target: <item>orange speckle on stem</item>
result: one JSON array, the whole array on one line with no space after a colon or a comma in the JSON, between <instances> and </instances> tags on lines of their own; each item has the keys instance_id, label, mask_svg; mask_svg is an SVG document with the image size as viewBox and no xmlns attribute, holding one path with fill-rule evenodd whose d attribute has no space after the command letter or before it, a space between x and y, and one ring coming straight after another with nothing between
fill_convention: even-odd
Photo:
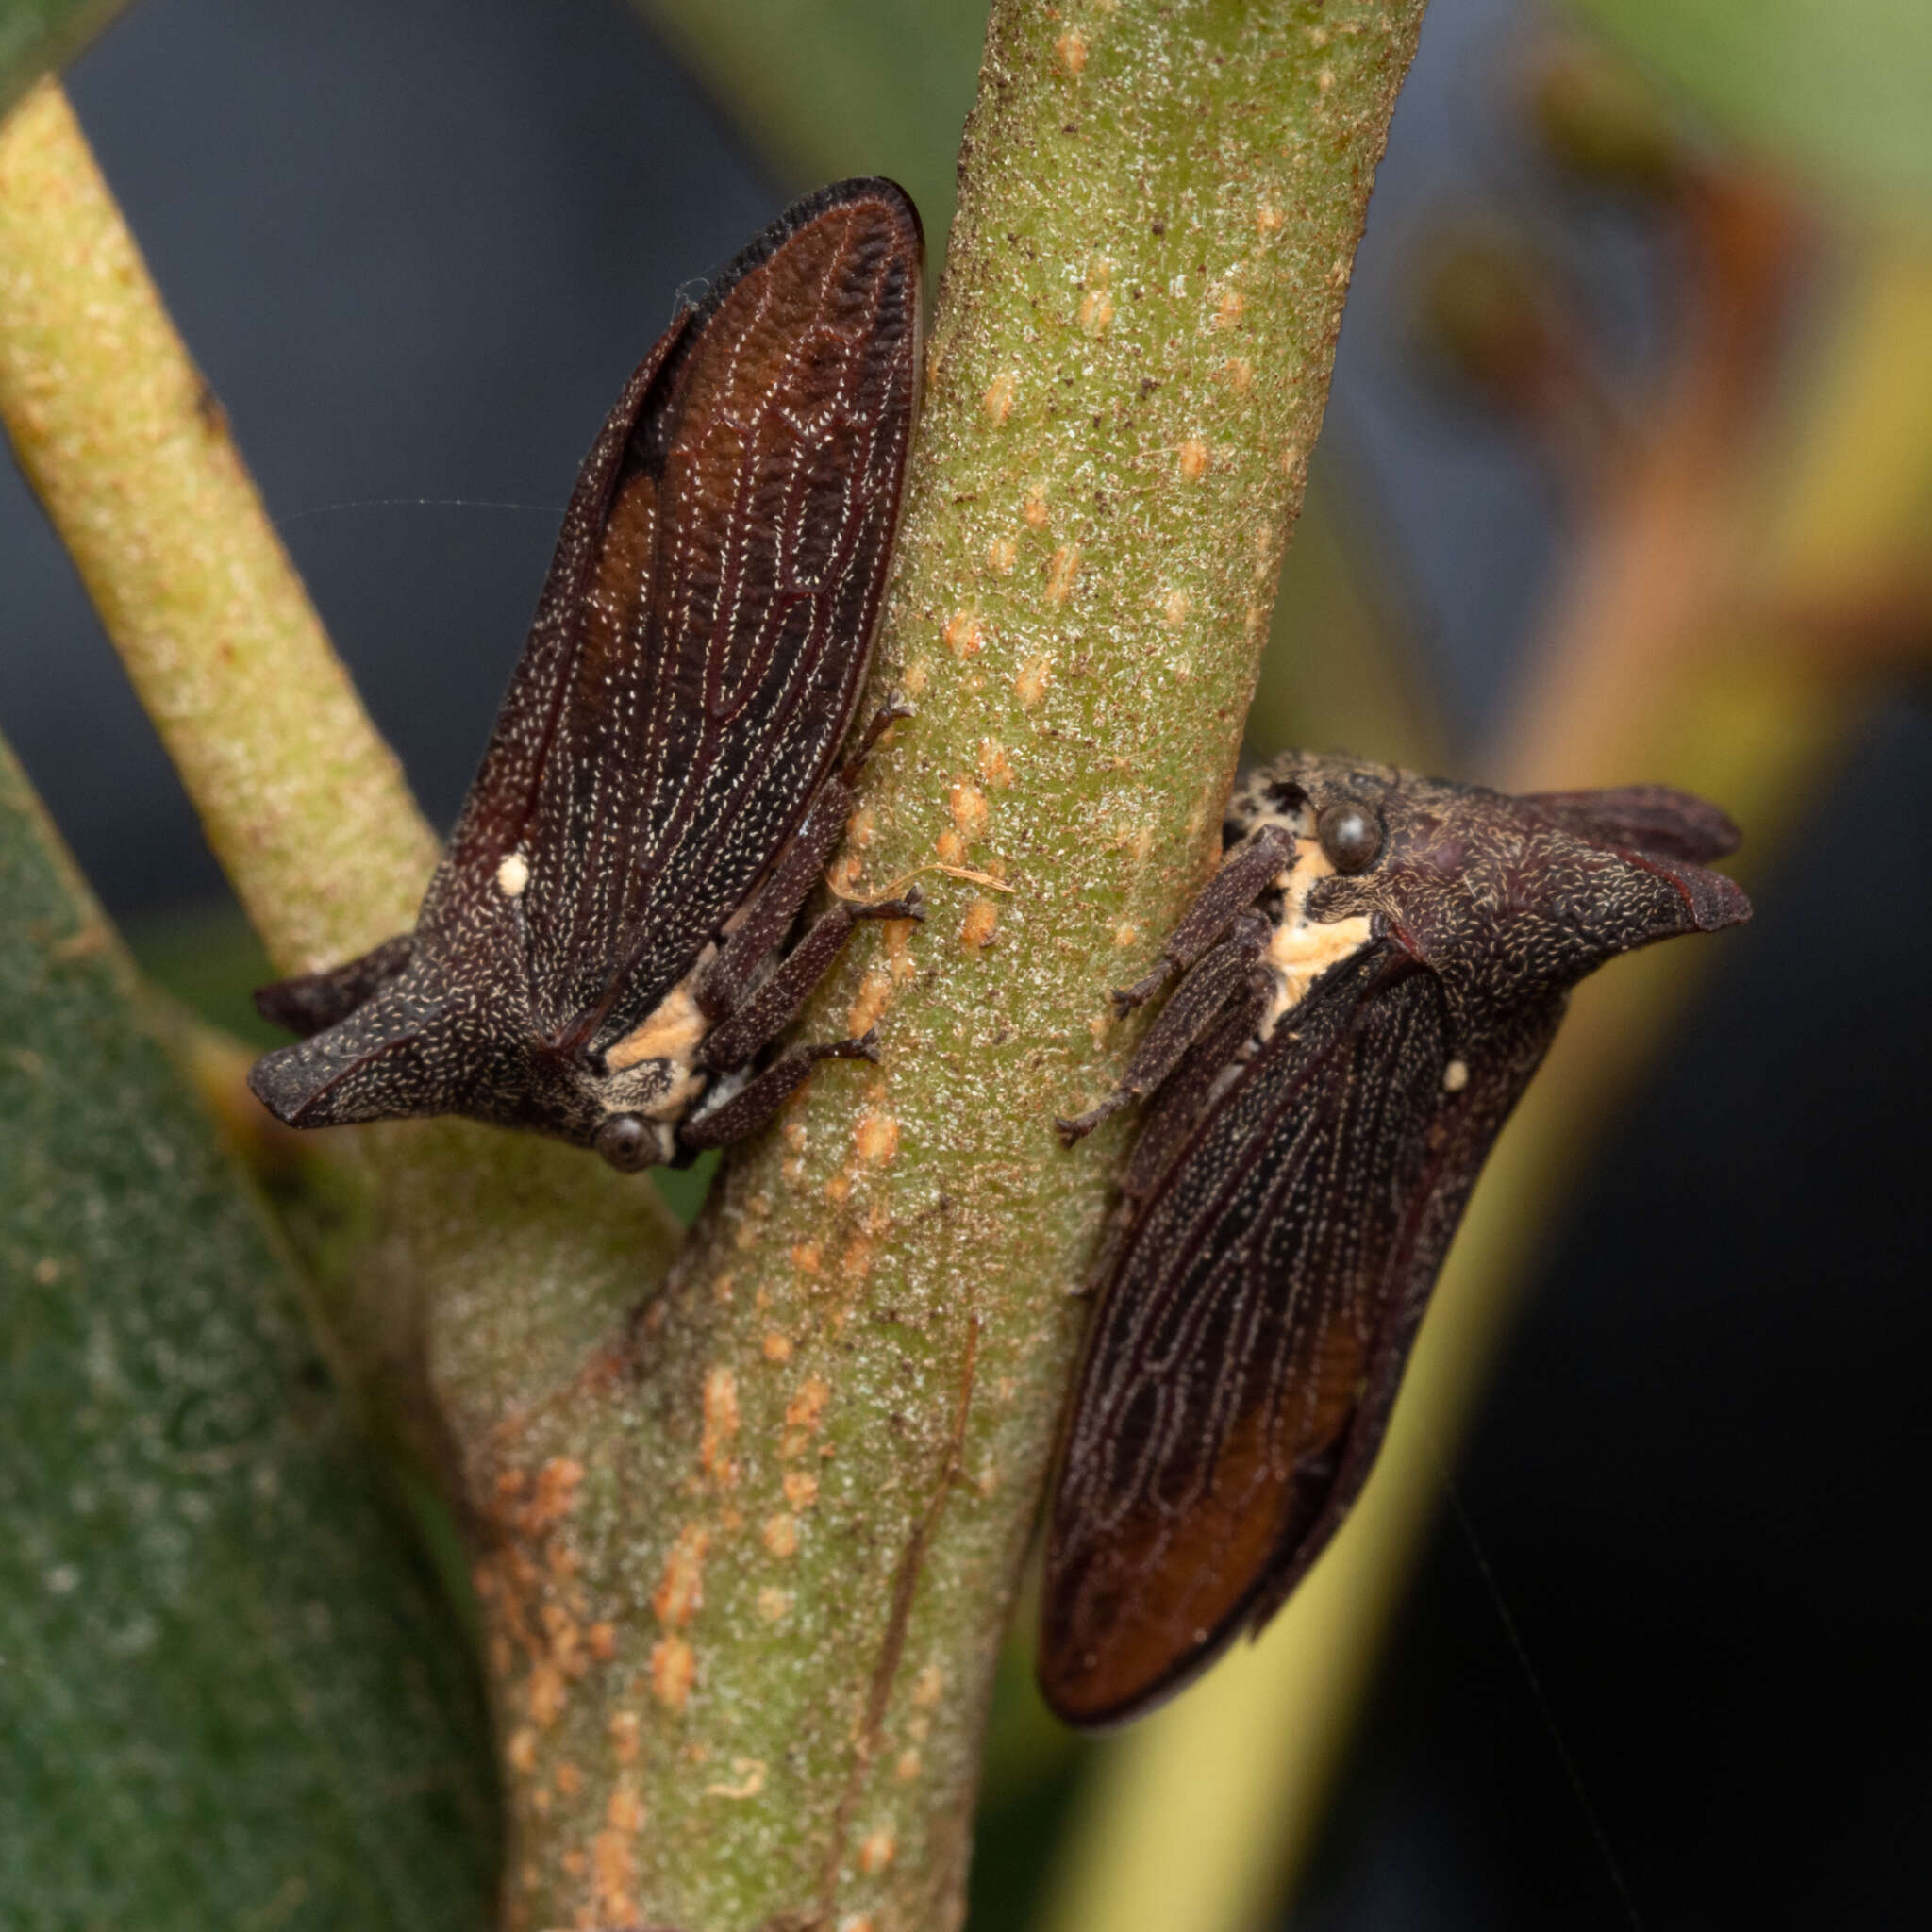
<instances>
[{"instance_id":1,"label":"orange speckle on stem","mask_svg":"<svg viewBox=\"0 0 1932 1932\"><path fill-rule=\"evenodd\" d=\"M1023 514L1026 523L1036 530L1044 528L1049 521L1046 487L1040 482L1028 487L1024 499Z\"/></svg>"},{"instance_id":2,"label":"orange speckle on stem","mask_svg":"<svg viewBox=\"0 0 1932 1932\"><path fill-rule=\"evenodd\" d=\"M585 1474L584 1465L568 1457L556 1457L545 1461L538 1474L535 1494L528 1507L527 1527L532 1534L540 1535L551 1529L575 1508L577 1490Z\"/></svg>"},{"instance_id":3,"label":"orange speckle on stem","mask_svg":"<svg viewBox=\"0 0 1932 1932\"><path fill-rule=\"evenodd\" d=\"M987 556L988 566L997 574L1005 575L1011 573L1017 563L1017 547L1010 540L1003 537L996 537L989 541Z\"/></svg>"},{"instance_id":4,"label":"orange speckle on stem","mask_svg":"<svg viewBox=\"0 0 1932 1932\"><path fill-rule=\"evenodd\" d=\"M700 1449L700 1466L705 1474L726 1486L736 1483L738 1467L729 1453L730 1442L741 1424L736 1375L728 1366L715 1365L707 1373L703 1391L703 1428Z\"/></svg>"},{"instance_id":5,"label":"orange speckle on stem","mask_svg":"<svg viewBox=\"0 0 1932 1932\"><path fill-rule=\"evenodd\" d=\"M914 1680L910 1693L910 1700L916 1708L928 1709L936 1707L942 1698L945 1687L945 1676L942 1667L936 1662L924 1666Z\"/></svg>"},{"instance_id":6,"label":"orange speckle on stem","mask_svg":"<svg viewBox=\"0 0 1932 1932\"><path fill-rule=\"evenodd\" d=\"M798 1527L795 1516L780 1512L768 1518L761 1531L761 1539L768 1552L778 1558L788 1558L796 1554L798 1546Z\"/></svg>"},{"instance_id":7,"label":"orange speckle on stem","mask_svg":"<svg viewBox=\"0 0 1932 1932\"><path fill-rule=\"evenodd\" d=\"M611 1829L633 1834L641 1830L645 1822L646 1810L642 1798L628 1786L620 1785L612 1792L607 1807L607 1821Z\"/></svg>"},{"instance_id":8,"label":"orange speckle on stem","mask_svg":"<svg viewBox=\"0 0 1932 1932\"><path fill-rule=\"evenodd\" d=\"M505 1756L511 1768L521 1775L526 1776L534 1771L537 1758L538 1732L528 1724L517 1728L511 1735L506 1748Z\"/></svg>"},{"instance_id":9,"label":"orange speckle on stem","mask_svg":"<svg viewBox=\"0 0 1932 1932\"><path fill-rule=\"evenodd\" d=\"M1280 232L1284 225L1284 217L1280 209L1264 202L1256 210L1256 224L1257 232L1265 237Z\"/></svg>"},{"instance_id":10,"label":"orange speckle on stem","mask_svg":"<svg viewBox=\"0 0 1932 1932\"><path fill-rule=\"evenodd\" d=\"M1063 69L1071 75L1077 78L1083 71L1088 58L1088 43L1084 36L1076 29L1069 29L1058 37L1053 43L1056 56Z\"/></svg>"},{"instance_id":11,"label":"orange speckle on stem","mask_svg":"<svg viewBox=\"0 0 1932 1932\"><path fill-rule=\"evenodd\" d=\"M562 1603L551 1602L541 1606L540 1620L549 1645L551 1660L571 1678L581 1675L588 1663L583 1648L582 1634L569 1608Z\"/></svg>"},{"instance_id":12,"label":"orange speckle on stem","mask_svg":"<svg viewBox=\"0 0 1932 1932\"><path fill-rule=\"evenodd\" d=\"M765 1622L774 1624L783 1621L790 1613L792 1602L791 1593L774 1587L767 1587L760 1590L756 1600L759 1615Z\"/></svg>"},{"instance_id":13,"label":"orange speckle on stem","mask_svg":"<svg viewBox=\"0 0 1932 1932\"><path fill-rule=\"evenodd\" d=\"M788 1428L801 1428L814 1433L821 1424L831 1391L824 1380L813 1375L802 1382L787 1407L784 1420Z\"/></svg>"},{"instance_id":14,"label":"orange speckle on stem","mask_svg":"<svg viewBox=\"0 0 1932 1932\"><path fill-rule=\"evenodd\" d=\"M629 1832L608 1828L595 1834L592 1842L592 1871L598 1923L610 1925L628 1925L638 1922L639 1908L630 1892L637 1877L637 1864Z\"/></svg>"},{"instance_id":15,"label":"orange speckle on stem","mask_svg":"<svg viewBox=\"0 0 1932 1932\"><path fill-rule=\"evenodd\" d=\"M822 1255L818 1244L812 1241L794 1244L789 1251L789 1257L795 1268L806 1274L818 1274L822 1266Z\"/></svg>"},{"instance_id":16,"label":"orange speckle on stem","mask_svg":"<svg viewBox=\"0 0 1932 1932\"><path fill-rule=\"evenodd\" d=\"M1060 545L1054 550L1048 563L1045 591L1046 601L1057 608L1066 603L1080 567L1081 552L1078 545Z\"/></svg>"},{"instance_id":17,"label":"orange speckle on stem","mask_svg":"<svg viewBox=\"0 0 1932 1932\"><path fill-rule=\"evenodd\" d=\"M982 651L984 641L983 627L976 614L960 608L948 620L942 630L943 641L956 656L963 660Z\"/></svg>"},{"instance_id":18,"label":"orange speckle on stem","mask_svg":"<svg viewBox=\"0 0 1932 1932\"><path fill-rule=\"evenodd\" d=\"M539 1726L546 1728L555 1724L566 1703L568 1687L563 1674L554 1663L544 1660L533 1665L528 1681L527 1693L529 1714Z\"/></svg>"},{"instance_id":19,"label":"orange speckle on stem","mask_svg":"<svg viewBox=\"0 0 1932 1932\"><path fill-rule=\"evenodd\" d=\"M1189 438L1180 446L1178 456L1178 469L1183 479L1190 482L1199 481L1207 473L1210 464L1210 453L1206 441L1198 438Z\"/></svg>"},{"instance_id":20,"label":"orange speckle on stem","mask_svg":"<svg viewBox=\"0 0 1932 1932\"><path fill-rule=\"evenodd\" d=\"M917 923L908 919L885 922L882 937L888 964L894 979L901 981L913 977L918 971L911 950L911 941Z\"/></svg>"},{"instance_id":21,"label":"orange speckle on stem","mask_svg":"<svg viewBox=\"0 0 1932 1932\"><path fill-rule=\"evenodd\" d=\"M1036 657L1026 660L1020 668L1014 678L1015 693L1024 708L1033 709L1041 702L1052 678L1053 661L1047 657Z\"/></svg>"},{"instance_id":22,"label":"orange speckle on stem","mask_svg":"<svg viewBox=\"0 0 1932 1932\"><path fill-rule=\"evenodd\" d=\"M868 1834L858 1846L858 1860L861 1872L869 1875L883 1871L891 1865L896 1856L896 1837L888 1827L879 1827Z\"/></svg>"},{"instance_id":23,"label":"orange speckle on stem","mask_svg":"<svg viewBox=\"0 0 1932 1932\"><path fill-rule=\"evenodd\" d=\"M608 1621L599 1621L591 1624L585 1633L591 1657L602 1663L614 1659L617 1649L615 1625Z\"/></svg>"},{"instance_id":24,"label":"orange speckle on stem","mask_svg":"<svg viewBox=\"0 0 1932 1932\"><path fill-rule=\"evenodd\" d=\"M795 1510L811 1507L817 1500L819 1485L816 1477L805 1471L788 1471L783 1477L783 1492L789 1505Z\"/></svg>"},{"instance_id":25,"label":"orange speckle on stem","mask_svg":"<svg viewBox=\"0 0 1932 1932\"><path fill-rule=\"evenodd\" d=\"M1114 304L1109 293L1104 289L1087 291L1082 299L1078 310L1079 324L1084 332L1092 337L1097 337L1105 333L1115 313Z\"/></svg>"},{"instance_id":26,"label":"orange speckle on stem","mask_svg":"<svg viewBox=\"0 0 1932 1932\"><path fill-rule=\"evenodd\" d=\"M997 740L982 739L979 747L978 765L982 778L990 788L1005 791L1012 785L1015 774L1011 759L1005 747Z\"/></svg>"},{"instance_id":27,"label":"orange speckle on stem","mask_svg":"<svg viewBox=\"0 0 1932 1932\"><path fill-rule=\"evenodd\" d=\"M1163 619L1170 627L1178 628L1185 624L1191 608L1191 599L1185 591L1176 589L1168 592L1161 605Z\"/></svg>"},{"instance_id":28,"label":"orange speckle on stem","mask_svg":"<svg viewBox=\"0 0 1932 1932\"><path fill-rule=\"evenodd\" d=\"M1016 387L1012 375L1003 373L993 378L982 395L982 409L988 420L996 425L1004 424L1009 414L1015 398Z\"/></svg>"},{"instance_id":29,"label":"orange speckle on stem","mask_svg":"<svg viewBox=\"0 0 1932 1932\"><path fill-rule=\"evenodd\" d=\"M688 1623L703 1602L702 1571L709 1541L709 1530L700 1524L688 1524L679 1533L666 1557L662 1576L651 1603L659 1621L674 1629Z\"/></svg>"},{"instance_id":30,"label":"orange speckle on stem","mask_svg":"<svg viewBox=\"0 0 1932 1932\"><path fill-rule=\"evenodd\" d=\"M966 845L956 830L948 829L939 834L934 842L935 855L942 865L962 866L968 854Z\"/></svg>"},{"instance_id":31,"label":"orange speckle on stem","mask_svg":"<svg viewBox=\"0 0 1932 1932\"><path fill-rule=\"evenodd\" d=\"M880 1166L890 1163L898 1150L900 1130L896 1117L882 1108L873 1108L860 1117L854 1130L854 1145L858 1158L867 1164Z\"/></svg>"},{"instance_id":32,"label":"orange speckle on stem","mask_svg":"<svg viewBox=\"0 0 1932 1932\"><path fill-rule=\"evenodd\" d=\"M617 1761L621 1764L630 1764L637 1760L641 1752L641 1718L637 1712L621 1709L611 1716L607 1728Z\"/></svg>"},{"instance_id":33,"label":"orange speckle on stem","mask_svg":"<svg viewBox=\"0 0 1932 1932\"><path fill-rule=\"evenodd\" d=\"M798 1386L798 1393L784 1406L784 1425L800 1439L814 1436L824 1417L824 1406L831 1401L832 1390L816 1375L808 1375ZM804 1448L804 1440L800 1440L797 1450L787 1447L786 1455L798 1455Z\"/></svg>"},{"instance_id":34,"label":"orange speckle on stem","mask_svg":"<svg viewBox=\"0 0 1932 1932\"><path fill-rule=\"evenodd\" d=\"M893 989L893 981L891 972L878 966L870 967L848 1011L847 1024L849 1036L856 1037L862 1035L875 1024L889 1004Z\"/></svg>"},{"instance_id":35,"label":"orange speckle on stem","mask_svg":"<svg viewBox=\"0 0 1932 1932\"><path fill-rule=\"evenodd\" d=\"M954 781L948 791L948 806L957 832L969 843L983 836L989 816L989 808L983 792L969 780L961 779Z\"/></svg>"},{"instance_id":36,"label":"orange speckle on stem","mask_svg":"<svg viewBox=\"0 0 1932 1932\"><path fill-rule=\"evenodd\" d=\"M899 1754L894 1766L895 1775L900 1782L908 1783L915 1781L921 1774L923 1767L921 1753L916 1749L908 1747Z\"/></svg>"},{"instance_id":37,"label":"orange speckle on stem","mask_svg":"<svg viewBox=\"0 0 1932 1932\"><path fill-rule=\"evenodd\" d=\"M558 1789L565 1797L574 1797L581 1790L583 1781L582 1773L575 1763L566 1760L558 1764L555 1774Z\"/></svg>"},{"instance_id":38,"label":"orange speckle on stem","mask_svg":"<svg viewBox=\"0 0 1932 1932\"><path fill-rule=\"evenodd\" d=\"M763 1761L742 1757L733 1757L732 1767L738 1777L732 1782L717 1782L705 1786L705 1795L741 1801L756 1797L763 1790L768 1769Z\"/></svg>"},{"instance_id":39,"label":"orange speckle on stem","mask_svg":"<svg viewBox=\"0 0 1932 1932\"><path fill-rule=\"evenodd\" d=\"M960 941L970 951L978 951L991 941L996 932L998 924L998 908L991 899L981 895L974 898L968 905L960 928Z\"/></svg>"},{"instance_id":40,"label":"orange speckle on stem","mask_svg":"<svg viewBox=\"0 0 1932 1932\"><path fill-rule=\"evenodd\" d=\"M1218 329L1224 329L1236 325L1241 319L1245 307L1244 297L1239 289L1225 288L1218 294L1210 325Z\"/></svg>"},{"instance_id":41,"label":"orange speckle on stem","mask_svg":"<svg viewBox=\"0 0 1932 1932\"><path fill-rule=\"evenodd\" d=\"M672 1711L681 1711L687 1703L695 1676L695 1656L690 1644L681 1637L674 1635L659 1640L653 1647L650 1663L652 1691L659 1703Z\"/></svg>"},{"instance_id":42,"label":"orange speckle on stem","mask_svg":"<svg viewBox=\"0 0 1932 1932\"><path fill-rule=\"evenodd\" d=\"M1223 366L1223 373L1237 394L1245 393L1252 386L1254 371L1252 362L1245 358L1229 358Z\"/></svg>"}]
</instances>

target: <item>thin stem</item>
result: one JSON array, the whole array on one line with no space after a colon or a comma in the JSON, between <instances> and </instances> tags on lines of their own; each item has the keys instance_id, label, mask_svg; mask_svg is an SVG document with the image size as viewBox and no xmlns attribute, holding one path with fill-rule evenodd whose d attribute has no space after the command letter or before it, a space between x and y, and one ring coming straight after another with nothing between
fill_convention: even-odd
<instances>
[{"instance_id":1,"label":"thin stem","mask_svg":"<svg viewBox=\"0 0 1932 1932\"><path fill-rule=\"evenodd\" d=\"M436 855L436 838L416 810L394 756L373 728L261 505L219 404L174 329L62 91L49 80L37 86L0 126L0 412L19 463L59 533L196 807L210 843L275 960L287 971L309 970L355 953L408 924Z\"/></svg>"}]
</instances>

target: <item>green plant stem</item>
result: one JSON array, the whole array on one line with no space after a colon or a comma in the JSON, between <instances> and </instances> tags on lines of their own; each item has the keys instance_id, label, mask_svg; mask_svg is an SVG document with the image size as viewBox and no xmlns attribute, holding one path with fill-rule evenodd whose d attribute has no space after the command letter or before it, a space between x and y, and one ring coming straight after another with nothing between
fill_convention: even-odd
<instances>
[{"instance_id":1,"label":"green plant stem","mask_svg":"<svg viewBox=\"0 0 1932 1932\"><path fill-rule=\"evenodd\" d=\"M1049 1122L1106 1088L1127 1042L1108 1025L1106 988L1138 973L1211 858L1283 543L1321 412L1348 268L1420 8L1358 5L1303 14L1224 5L1173 11L1144 0L1102 10L996 7L929 360L926 412L876 683L920 707L876 757L834 881L872 895L918 872L929 904L924 926L859 938L802 1029L827 1038L878 1018L885 1057L876 1070L826 1069L775 1131L734 1159L674 1279L623 1354L495 1440L498 1554L486 1578L517 1840L509 1893L533 1927L590 1914L723 1932L783 1923L913 1927L957 1924L985 1698L1078 1324L1065 1291L1087 1268L1120 1135L1062 1154ZM467 1327L441 1335L435 1367L454 1412L475 1414Z\"/></svg>"},{"instance_id":2,"label":"green plant stem","mask_svg":"<svg viewBox=\"0 0 1932 1932\"><path fill-rule=\"evenodd\" d=\"M209 841L275 961L286 971L309 970L360 951L409 924L438 849L392 755L369 722L253 486L218 402L177 337L61 90L50 80L33 89L0 127L0 412L20 465L61 535L144 706L194 800Z\"/></svg>"}]
</instances>

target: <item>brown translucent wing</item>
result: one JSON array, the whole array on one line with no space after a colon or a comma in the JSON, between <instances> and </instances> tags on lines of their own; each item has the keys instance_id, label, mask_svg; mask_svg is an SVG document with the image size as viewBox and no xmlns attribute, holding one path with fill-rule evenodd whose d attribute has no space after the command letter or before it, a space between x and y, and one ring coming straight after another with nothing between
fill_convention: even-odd
<instances>
[{"instance_id":1,"label":"brown translucent wing","mask_svg":"<svg viewBox=\"0 0 1932 1932\"><path fill-rule=\"evenodd\" d=\"M1427 1295L1483 1158L1555 1029L1554 1001L1495 1038L1457 1091L1445 1089L1451 1029L1439 982L1404 962L1373 952L1317 990L1207 1112L1148 1195L1104 1280L1063 1440L1050 1513L1039 1672L1047 1702L1070 1724L1100 1726L1136 1715L1202 1669L1241 1628L1264 1623L1312 1561L1358 1492L1377 1447Z\"/></svg>"},{"instance_id":2,"label":"brown translucent wing","mask_svg":"<svg viewBox=\"0 0 1932 1932\"><path fill-rule=\"evenodd\" d=\"M897 519L917 388L922 236L909 200L889 181L844 182L801 201L732 263L699 305L679 317L631 380L591 453L573 498L537 621L418 930L460 971L466 938L493 954L506 941L498 870L512 852L525 863L517 965L538 1041L569 1049L607 1043L655 1006L748 892L796 826L846 737L865 675Z\"/></svg>"}]
</instances>

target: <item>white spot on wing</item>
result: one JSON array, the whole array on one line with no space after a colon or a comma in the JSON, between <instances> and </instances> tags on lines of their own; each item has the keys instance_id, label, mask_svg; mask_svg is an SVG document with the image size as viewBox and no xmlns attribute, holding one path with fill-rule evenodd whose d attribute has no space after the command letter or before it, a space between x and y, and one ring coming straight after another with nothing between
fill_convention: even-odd
<instances>
[{"instance_id":1,"label":"white spot on wing","mask_svg":"<svg viewBox=\"0 0 1932 1932\"><path fill-rule=\"evenodd\" d=\"M1445 1091L1451 1093L1459 1092L1468 1085L1470 1071L1466 1062L1459 1058L1453 1058L1445 1065L1442 1076L1442 1085Z\"/></svg>"},{"instance_id":2,"label":"white spot on wing","mask_svg":"<svg viewBox=\"0 0 1932 1932\"><path fill-rule=\"evenodd\" d=\"M496 874L496 884L499 891L506 898L512 900L520 898L527 887L530 875L530 868L527 860L521 852L512 851L502 859Z\"/></svg>"}]
</instances>

